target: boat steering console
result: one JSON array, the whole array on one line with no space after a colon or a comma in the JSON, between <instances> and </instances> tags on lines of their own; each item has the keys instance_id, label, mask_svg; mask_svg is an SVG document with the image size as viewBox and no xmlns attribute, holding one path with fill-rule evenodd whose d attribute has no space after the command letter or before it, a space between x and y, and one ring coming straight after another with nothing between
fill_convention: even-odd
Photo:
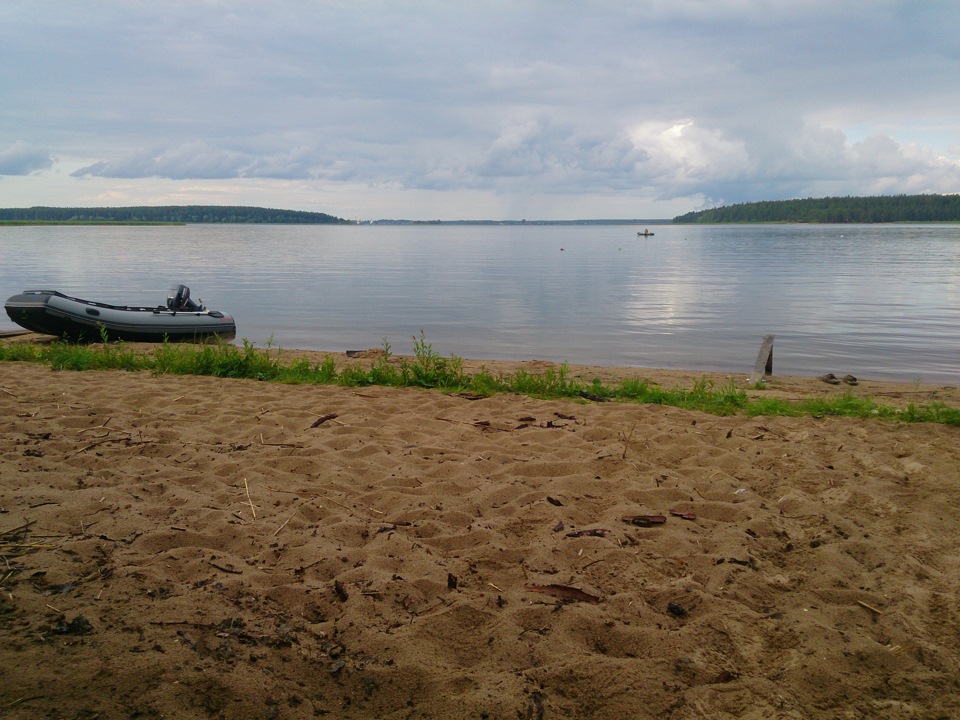
<instances>
[{"instance_id":1,"label":"boat steering console","mask_svg":"<svg viewBox=\"0 0 960 720\"><path fill-rule=\"evenodd\" d=\"M172 311L201 312L206 309L202 302L198 303L190 298L190 291L188 287L180 284L170 286L166 302L167 308Z\"/></svg>"}]
</instances>

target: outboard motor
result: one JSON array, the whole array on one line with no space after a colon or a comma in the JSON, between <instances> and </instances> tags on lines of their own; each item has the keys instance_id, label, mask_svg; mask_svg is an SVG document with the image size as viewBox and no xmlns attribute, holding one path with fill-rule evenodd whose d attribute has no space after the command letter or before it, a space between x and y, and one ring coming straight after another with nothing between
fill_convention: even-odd
<instances>
[{"instance_id":1,"label":"outboard motor","mask_svg":"<svg viewBox=\"0 0 960 720\"><path fill-rule=\"evenodd\" d=\"M190 291L188 287L181 284L171 286L168 292L167 303L167 308L175 312L178 311L199 312L205 310L204 306L193 301L190 297Z\"/></svg>"}]
</instances>

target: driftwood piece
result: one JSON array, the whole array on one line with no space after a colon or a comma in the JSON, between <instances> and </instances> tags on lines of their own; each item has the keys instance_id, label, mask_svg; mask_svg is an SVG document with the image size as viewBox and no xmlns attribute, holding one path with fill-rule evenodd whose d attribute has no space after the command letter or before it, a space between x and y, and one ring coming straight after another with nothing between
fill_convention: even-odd
<instances>
[{"instance_id":1,"label":"driftwood piece","mask_svg":"<svg viewBox=\"0 0 960 720\"><path fill-rule=\"evenodd\" d=\"M763 337L756 361L749 379L751 383L757 383L765 376L771 376L773 373L773 349L775 334L768 334Z\"/></svg>"},{"instance_id":2,"label":"driftwood piece","mask_svg":"<svg viewBox=\"0 0 960 720\"><path fill-rule=\"evenodd\" d=\"M656 525L661 525L666 523L666 517L662 515L628 515L622 517L623 521L642 527L650 527Z\"/></svg>"},{"instance_id":3,"label":"driftwood piece","mask_svg":"<svg viewBox=\"0 0 960 720\"><path fill-rule=\"evenodd\" d=\"M527 585L525 590L548 594L567 602L578 601L588 602L593 604L597 604L601 602L601 598L590 594L580 589L569 586L556 584L551 584L547 585Z\"/></svg>"}]
</instances>

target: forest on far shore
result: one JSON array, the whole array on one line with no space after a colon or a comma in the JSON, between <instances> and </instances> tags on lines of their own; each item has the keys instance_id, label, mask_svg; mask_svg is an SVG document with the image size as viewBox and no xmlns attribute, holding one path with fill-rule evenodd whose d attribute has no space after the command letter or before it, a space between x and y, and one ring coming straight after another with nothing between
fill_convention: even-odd
<instances>
[{"instance_id":1,"label":"forest on far shore","mask_svg":"<svg viewBox=\"0 0 960 720\"><path fill-rule=\"evenodd\" d=\"M344 224L348 221L323 213L240 206L141 206L143 207L81 208L38 207L9 209L0 209L0 222L15 223L74 223L78 224L115 223L256 223L279 224Z\"/></svg>"},{"instance_id":2,"label":"forest on far shore","mask_svg":"<svg viewBox=\"0 0 960 720\"><path fill-rule=\"evenodd\" d=\"M690 224L745 223L879 223L904 222L960 222L960 195L924 194L860 197L830 197L744 203L687 213L673 218L673 223Z\"/></svg>"},{"instance_id":3,"label":"forest on far shore","mask_svg":"<svg viewBox=\"0 0 960 720\"><path fill-rule=\"evenodd\" d=\"M906 222L960 222L960 194L924 194L858 197L829 197L743 203L687 213L673 218L672 222L678 224L762 223L883 223ZM355 224L351 221L319 212L239 206L195 205L191 206L155 206L80 208L58 207L0 208L0 224L173 224L216 223L307 224ZM540 224L536 221L436 221L437 224ZM637 223L641 221L548 221L554 224L597 224L607 222ZM414 221L373 221L377 224L409 224Z\"/></svg>"}]
</instances>

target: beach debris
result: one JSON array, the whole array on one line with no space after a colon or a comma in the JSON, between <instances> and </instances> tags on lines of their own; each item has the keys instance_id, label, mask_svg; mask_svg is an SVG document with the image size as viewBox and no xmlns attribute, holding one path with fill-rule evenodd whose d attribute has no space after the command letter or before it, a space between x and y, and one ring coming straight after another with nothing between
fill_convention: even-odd
<instances>
[{"instance_id":1,"label":"beach debris","mask_svg":"<svg viewBox=\"0 0 960 720\"><path fill-rule=\"evenodd\" d=\"M609 530L600 528L590 529L579 530L567 533L566 537L574 538L583 537L605 537Z\"/></svg>"},{"instance_id":2,"label":"beach debris","mask_svg":"<svg viewBox=\"0 0 960 720\"><path fill-rule=\"evenodd\" d=\"M902 646L894 644L889 644L885 646L892 654L897 655L905 652L917 647L917 643L912 643L905 646Z\"/></svg>"},{"instance_id":3,"label":"beach debris","mask_svg":"<svg viewBox=\"0 0 960 720\"><path fill-rule=\"evenodd\" d=\"M547 585L527 585L525 589L532 592L537 592L551 595L560 599L565 602L581 601L596 604L601 603L601 598L590 594L580 589L565 585L555 584Z\"/></svg>"},{"instance_id":4,"label":"beach debris","mask_svg":"<svg viewBox=\"0 0 960 720\"><path fill-rule=\"evenodd\" d=\"M607 402L608 398L589 392L585 390L582 390L578 393L581 398L595 402Z\"/></svg>"},{"instance_id":5,"label":"beach debris","mask_svg":"<svg viewBox=\"0 0 960 720\"><path fill-rule=\"evenodd\" d=\"M344 585L338 580L334 582L334 589L335 593L341 602L345 602L349 599L349 595Z\"/></svg>"},{"instance_id":6,"label":"beach debris","mask_svg":"<svg viewBox=\"0 0 960 720\"><path fill-rule=\"evenodd\" d=\"M728 563L740 566L749 567L756 570L756 564L753 558L747 560L743 560L735 558L720 558L714 563L718 565L724 563Z\"/></svg>"},{"instance_id":7,"label":"beach debris","mask_svg":"<svg viewBox=\"0 0 960 720\"><path fill-rule=\"evenodd\" d=\"M731 682L739 678L739 674L735 672L727 670L724 670L719 673L713 682L717 684L723 684Z\"/></svg>"},{"instance_id":8,"label":"beach debris","mask_svg":"<svg viewBox=\"0 0 960 720\"><path fill-rule=\"evenodd\" d=\"M9 556L15 555L19 555L34 549L47 548L54 547L49 545L42 545L27 542L27 535L30 528L36 521L31 521L7 530L0 531L0 559L6 560ZM7 562L7 570L11 567L9 562Z\"/></svg>"},{"instance_id":9,"label":"beach debris","mask_svg":"<svg viewBox=\"0 0 960 720\"><path fill-rule=\"evenodd\" d=\"M299 507L294 513L290 515L284 523L279 526L273 533L275 537L293 518L299 510Z\"/></svg>"},{"instance_id":10,"label":"beach debris","mask_svg":"<svg viewBox=\"0 0 960 720\"><path fill-rule=\"evenodd\" d=\"M339 415L336 413L329 413L319 417L318 419L311 424L310 428L316 428L328 421L336 419Z\"/></svg>"},{"instance_id":11,"label":"beach debris","mask_svg":"<svg viewBox=\"0 0 960 720\"><path fill-rule=\"evenodd\" d=\"M34 585L35 589L39 590L42 595L47 596L69 593L78 587L76 583L69 582L57 585L44 585L41 581L46 574L44 571L39 573L33 573L30 577L34 579Z\"/></svg>"},{"instance_id":12,"label":"beach debris","mask_svg":"<svg viewBox=\"0 0 960 720\"><path fill-rule=\"evenodd\" d=\"M436 418L448 422L473 426L479 428L483 431L511 432L516 428L508 428L496 427L488 420L480 420L471 422L467 422L443 418Z\"/></svg>"},{"instance_id":13,"label":"beach debris","mask_svg":"<svg viewBox=\"0 0 960 720\"><path fill-rule=\"evenodd\" d=\"M378 358L383 356L386 354L383 348L372 348L364 350L345 350L346 357L363 359L368 358Z\"/></svg>"},{"instance_id":14,"label":"beach debris","mask_svg":"<svg viewBox=\"0 0 960 720\"><path fill-rule=\"evenodd\" d=\"M678 603L672 601L667 604L667 610L672 616L679 618L687 616L687 610L683 606Z\"/></svg>"},{"instance_id":15,"label":"beach debris","mask_svg":"<svg viewBox=\"0 0 960 720\"><path fill-rule=\"evenodd\" d=\"M247 500L252 512L252 516L255 521L256 518L256 508L251 498L250 493L249 486L246 478L244 476L243 481L246 494Z\"/></svg>"},{"instance_id":16,"label":"beach debris","mask_svg":"<svg viewBox=\"0 0 960 720\"><path fill-rule=\"evenodd\" d=\"M554 498L550 496L547 496L547 501L551 504L555 506L561 507L564 505L561 501Z\"/></svg>"},{"instance_id":17,"label":"beach debris","mask_svg":"<svg viewBox=\"0 0 960 720\"><path fill-rule=\"evenodd\" d=\"M413 523L408 521L397 521L393 522L388 522L388 524L377 529L376 534L392 531L399 527L413 527Z\"/></svg>"},{"instance_id":18,"label":"beach debris","mask_svg":"<svg viewBox=\"0 0 960 720\"><path fill-rule=\"evenodd\" d=\"M819 380L828 384L838 385L841 381L832 373L828 373L818 377Z\"/></svg>"},{"instance_id":19,"label":"beach debris","mask_svg":"<svg viewBox=\"0 0 960 720\"><path fill-rule=\"evenodd\" d=\"M560 520L552 528L553 532L559 532L565 529L565 526L562 520Z\"/></svg>"},{"instance_id":20,"label":"beach debris","mask_svg":"<svg viewBox=\"0 0 960 720\"><path fill-rule=\"evenodd\" d=\"M525 716L527 720L543 720L545 716L545 712L542 693L535 691L530 694L530 704L526 710Z\"/></svg>"},{"instance_id":21,"label":"beach debris","mask_svg":"<svg viewBox=\"0 0 960 720\"><path fill-rule=\"evenodd\" d=\"M275 447L290 448L302 448L303 446L297 443L271 442L264 441L262 433L259 436L259 444L263 446Z\"/></svg>"},{"instance_id":22,"label":"beach debris","mask_svg":"<svg viewBox=\"0 0 960 720\"><path fill-rule=\"evenodd\" d=\"M881 610L868 604L864 601L858 600L857 604L866 609L872 613L878 616L884 614Z\"/></svg>"},{"instance_id":23,"label":"beach debris","mask_svg":"<svg viewBox=\"0 0 960 720\"><path fill-rule=\"evenodd\" d=\"M55 624L51 629L54 634L65 635L85 635L93 632L93 628L90 622L83 615L79 615L67 623L65 615L60 615Z\"/></svg>"},{"instance_id":24,"label":"beach debris","mask_svg":"<svg viewBox=\"0 0 960 720\"><path fill-rule=\"evenodd\" d=\"M788 441L788 438L782 434L772 430L769 428L758 424L757 429L759 434L750 438L750 439L755 440L760 440L764 439L767 434L771 434L781 438Z\"/></svg>"},{"instance_id":25,"label":"beach debris","mask_svg":"<svg viewBox=\"0 0 960 720\"><path fill-rule=\"evenodd\" d=\"M637 425L633 424L628 432L624 430L619 431L618 435L623 443L624 447L621 455L621 459L626 460L628 449Z\"/></svg>"},{"instance_id":26,"label":"beach debris","mask_svg":"<svg viewBox=\"0 0 960 720\"><path fill-rule=\"evenodd\" d=\"M688 520L696 520L697 517L695 512L690 511L686 511L670 510L670 515L682 518Z\"/></svg>"},{"instance_id":27,"label":"beach debris","mask_svg":"<svg viewBox=\"0 0 960 720\"><path fill-rule=\"evenodd\" d=\"M216 563L212 560L208 560L207 563L212 567L226 573L233 574L242 574L242 570L237 569L230 564L220 564Z\"/></svg>"},{"instance_id":28,"label":"beach debris","mask_svg":"<svg viewBox=\"0 0 960 720\"><path fill-rule=\"evenodd\" d=\"M666 523L666 517L662 515L627 515L622 517L623 521L642 527L650 527L656 525L661 525Z\"/></svg>"}]
</instances>

